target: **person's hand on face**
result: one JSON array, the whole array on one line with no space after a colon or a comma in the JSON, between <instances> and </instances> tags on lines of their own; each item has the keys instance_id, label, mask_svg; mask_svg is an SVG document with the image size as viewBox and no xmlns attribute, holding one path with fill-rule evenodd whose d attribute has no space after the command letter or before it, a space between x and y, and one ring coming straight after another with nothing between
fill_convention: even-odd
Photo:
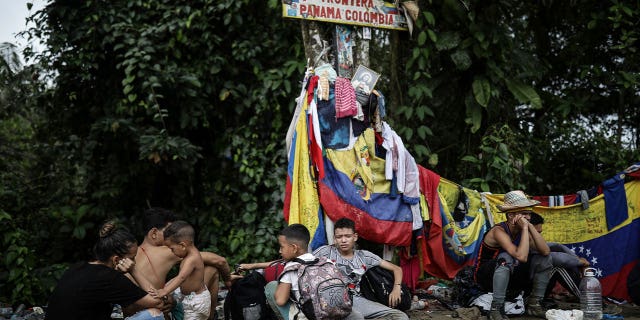
<instances>
[{"instance_id":1,"label":"person's hand on face","mask_svg":"<svg viewBox=\"0 0 640 320\"><path fill-rule=\"evenodd\" d=\"M515 223L521 228L527 228L529 221L526 216L521 214L517 214L515 220L516 218Z\"/></svg>"}]
</instances>

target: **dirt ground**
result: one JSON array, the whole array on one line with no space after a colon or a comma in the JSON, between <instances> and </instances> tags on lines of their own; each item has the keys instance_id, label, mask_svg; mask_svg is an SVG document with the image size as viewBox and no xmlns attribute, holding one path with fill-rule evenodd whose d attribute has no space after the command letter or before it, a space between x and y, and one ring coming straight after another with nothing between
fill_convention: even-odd
<instances>
[{"instance_id":1,"label":"dirt ground","mask_svg":"<svg viewBox=\"0 0 640 320\"><path fill-rule=\"evenodd\" d=\"M454 318L452 315L454 312L446 308L436 300L427 300L429 306L422 310L411 310L408 312L410 319L421 320L454 320L458 319L462 320L479 319L486 319L486 316L481 316L478 318ZM640 306L632 304L624 304L620 305L608 304L603 312L609 311L613 313L617 313L625 319L640 319ZM566 310L579 309L579 303L573 302L568 302L556 301L558 304L558 309ZM512 316L511 319L528 320L541 319L538 318L527 316Z\"/></svg>"}]
</instances>

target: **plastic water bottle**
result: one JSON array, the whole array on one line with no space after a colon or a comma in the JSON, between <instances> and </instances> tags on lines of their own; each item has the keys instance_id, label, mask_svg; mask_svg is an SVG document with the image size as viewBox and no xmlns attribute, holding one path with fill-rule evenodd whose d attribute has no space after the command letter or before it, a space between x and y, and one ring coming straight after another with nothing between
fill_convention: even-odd
<instances>
[{"instance_id":1,"label":"plastic water bottle","mask_svg":"<svg viewBox=\"0 0 640 320\"><path fill-rule=\"evenodd\" d=\"M602 291L600 283L595 276L595 269L591 268L587 268L584 272L584 275L580 283L579 290L580 288L580 298L581 310L583 311L585 320L597 320L602 319L603 314L602 309Z\"/></svg>"}]
</instances>

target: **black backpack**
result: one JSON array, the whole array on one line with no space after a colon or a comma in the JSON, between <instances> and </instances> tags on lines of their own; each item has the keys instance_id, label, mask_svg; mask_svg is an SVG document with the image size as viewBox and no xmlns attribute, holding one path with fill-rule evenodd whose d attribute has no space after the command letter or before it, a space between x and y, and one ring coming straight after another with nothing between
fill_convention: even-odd
<instances>
[{"instance_id":1,"label":"black backpack","mask_svg":"<svg viewBox=\"0 0 640 320\"><path fill-rule=\"evenodd\" d=\"M474 280L474 275L475 269L473 265L468 265L458 271L453 280L453 289L452 296L455 304L460 307L469 307L475 299L485 293Z\"/></svg>"},{"instance_id":2,"label":"black backpack","mask_svg":"<svg viewBox=\"0 0 640 320\"><path fill-rule=\"evenodd\" d=\"M275 315L267 303L264 291L266 282L262 274L253 270L242 278L235 281L225 299L224 306L224 315L226 320L232 319L235 320L266 320L277 319Z\"/></svg>"},{"instance_id":3,"label":"black backpack","mask_svg":"<svg viewBox=\"0 0 640 320\"><path fill-rule=\"evenodd\" d=\"M389 295L394 287L394 276L392 272L381 267L372 267L365 272L360 281L360 292L366 299L378 302L388 307ZM412 294L409 288L405 284L401 284L401 302L394 308L404 311L410 310L412 299Z\"/></svg>"}]
</instances>

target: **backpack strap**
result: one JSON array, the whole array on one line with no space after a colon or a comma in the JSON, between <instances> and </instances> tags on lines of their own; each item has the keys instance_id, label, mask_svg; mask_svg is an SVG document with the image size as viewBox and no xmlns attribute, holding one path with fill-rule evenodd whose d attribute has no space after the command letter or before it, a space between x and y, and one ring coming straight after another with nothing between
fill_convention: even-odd
<instances>
[{"instance_id":1,"label":"backpack strap","mask_svg":"<svg viewBox=\"0 0 640 320\"><path fill-rule=\"evenodd\" d=\"M300 263L302 265L314 265L319 263L320 259L316 257L315 259L311 261L307 261L297 258L293 259L292 261Z\"/></svg>"},{"instance_id":2,"label":"backpack strap","mask_svg":"<svg viewBox=\"0 0 640 320\"><path fill-rule=\"evenodd\" d=\"M293 271L298 271L299 267L299 266L295 265L297 266L293 266L285 267L278 277L277 279L278 283L286 273Z\"/></svg>"},{"instance_id":3,"label":"backpack strap","mask_svg":"<svg viewBox=\"0 0 640 320\"><path fill-rule=\"evenodd\" d=\"M287 273L291 271L299 271L300 268L305 268L302 266L313 265L319 262L319 259L317 258L312 261L307 261L297 258L296 258L292 260L291 261L299 263L300 264L286 265L285 266L280 274L277 279L279 282L283 276Z\"/></svg>"}]
</instances>

